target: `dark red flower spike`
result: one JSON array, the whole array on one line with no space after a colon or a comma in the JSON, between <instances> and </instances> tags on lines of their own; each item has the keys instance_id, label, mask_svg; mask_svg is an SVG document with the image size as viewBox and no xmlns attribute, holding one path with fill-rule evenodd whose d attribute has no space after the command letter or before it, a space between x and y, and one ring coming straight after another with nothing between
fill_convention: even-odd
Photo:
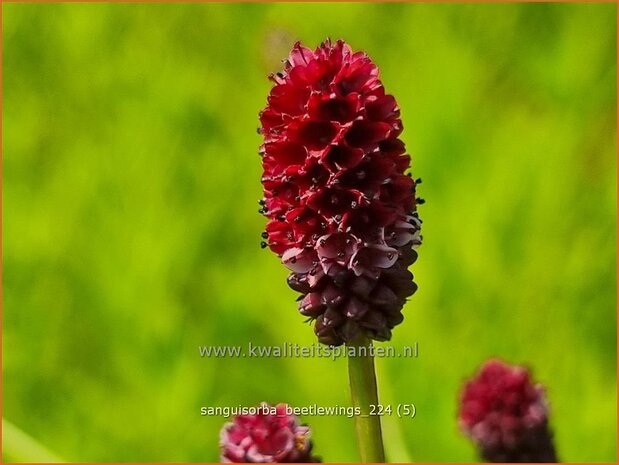
<instances>
[{"instance_id":1,"label":"dark red flower spike","mask_svg":"<svg viewBox=\"0 0 619 465\"><path fill-rule=\"evenodd\" d=\"M407 268L417 257L413 249L421 243L421 221L417 216L415 192L416 182L405 173L411 162L399 137L402 131L399 108L393 96L386 95L376 66L365 53L352 51L342 40L333 43L326 41L313 51L297 43L293 48L282 72L271 76L274 85L268 98L268 106L259 114L264 142L261 148L264 195L261 212L268 218L264 244L279 256L292 273L288 281L291 287L302 294L299 305L300 312L314 321L314 328L320 342L338 345L362 335L378 340L390 340L392 328L403 320L401 311L406 300L417 289Z\"/></svg>"}]
</instances>

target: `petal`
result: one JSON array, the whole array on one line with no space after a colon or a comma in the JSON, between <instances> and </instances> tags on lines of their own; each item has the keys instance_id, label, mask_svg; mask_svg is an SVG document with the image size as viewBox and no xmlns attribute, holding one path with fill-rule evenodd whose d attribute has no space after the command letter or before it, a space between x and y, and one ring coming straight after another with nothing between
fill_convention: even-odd
<instances>
[{"instance_id":1,"label":"petal","mask_svg":"<svg viewBox=\"0 0 619 465\"><path fill-rule=\"evenodd\" d=\"M287 282L290 288L294 290L303 294L307 294L312 290L308 282L306 274L291 273L287 278Z\"/></svg>"},{"instance_id":2,"label":"petal","mask_svg":"<svg viewBox=\"0 0 619 465\"><path fill-rule=\"evenodd\" d=\"M364 274L371 277L376 277L379 273L379 268L389 268L396 262L398 255L397 250L385 245L376 244L368 246L362 247L355 253L351 259L351 268L357 276Z\"/></svg>"},{"instance_id":3,"label":"petal","mask_svg":"<svg viewBox=\"0 0 619 465\"><path fill-rule=\"evenodd\" d=\"M268 103L273 111L295 116L305 112L305 108L310 94L309 89L301 88L290 83L278 85L273 88L268 98Z\"/></svg>"},{"instance_id":4,"label":"petal","mask_svg":"<svg viewBox=\"0 0 619 465\"><path fill-rule=\"evenodd\" d=\"M398 251L384 244L379 244L368 247L371 249L372 261L373 265L380 268L390 268L396 261L398 257Z\"/></svg>"},{"instance_id":5,"label":"petal","mask_svg":"<svg viewBox=\"0 0 619 465\"><path fill-rule=\"evenodd\" d=\"M399 109L394 97L391 95L385 95L381 97L373 99L373 101L366 102L365 108L369 119L373 121L385 121L391 118L399 116Z\"/></svg>"},{"instance_id":6,"label":"petal","mask_svg":"<svg viewBox=\"0 0 619 465\"><path fill-rule=\"evenodd\" d=\"M399 299L397 295L387 286L382 284L377 286L371 294L370 299L374 305L385 306L393 306L399 304Z\"/></svg>"},{"instance_id":7,"label":"petal","mask_svg":"<svg viewBox=\"0 0 619 465\"><path fill-rule=\"evenodd\" d=\"M369 309L368 303L363 301L355 297L351 297L348 301L345 307L345 315L356 320L362 318Z\"/></svg>"},{"instance_id":8,"label":"petal","mask_svg":"<svg viewBox=\"0 0 619 465\"><path fill-rule=\"evenodd\" d=\"M321 150L328 146L335 137L337 133L336 127L331 122L309 121L297 123L290 125L290 129L291 139L296 142L303 145L311 150Z\"/></svg>"},{"instance_id":9,"label":"petal","mask_svg":"<svg viewBox=\"0 0 619 465\"><path fill-rule=\"evenodd\" d=\"M336 173L340 172L344 168L352 168L359 164L363 160L364 156L363 150L358 148L356 149L339 144L337 145L332 145L325 154L322 160L324 164L331 172Z\"/></svg>"},{"instance_id":10,"label":"petal","mask_svg":"<svg viewBox=\"0 0 619 465\"><path fill-rule=\"evenodd\" d=\"M326 307L324 303L322 302L321 297L322 296L320 292L315 292L306 295L302 300L299 305L299 311L302 315L314 318L321 314L325 311Z\"/></svg>"},{"instance_id":11,"label":"petal","mask_svg":"<svg viewBox=\"0 0 619 465\"><path fill-rule=\"evenodd\" d=\"M355 147L366 148L375 144L387 138L391 129L389 124L382 122L374 122L359 120L354 122L351 128L345 135L345 139L351 147Z\"/></svg>"},{"instance_id":12,"label":"petal","mask_svg":"<svg viewBox=\"0 0 619 465\"><path fill-rule=\"evenodd\" d=\"M296 42L291 51L288 60L292 66L305 66L313 59L313 54L312 50L306 47L302 46L300 42Z\"/></svg>"},{"instance_id":13,"label":"petal","mask_svg":"<svg viewBox=\"0 0 619 465\"><path fill-rule=\"evenodd\" d=\"M338 97L335 95L323 95L317 94L310 99L308 106L309 115L313 119L325 121L333 121L343 123L353 120L355 117L359 107L359 98L358 94L350 94L345 97Z\"/></svg>"},{"instance_id":14,"label":"petal","mask_svg":"<svg viewBox=\"0 0 619 465\"><path fill-rule=\"evenodd\" d=\"M306 273L310 271L314 265L313 263L315 259L315 253L312 249L290 248L282 256L282 262L292 271L299 273Z\"/></svg>"},{"instance_id":15,"label":"petal","mask_svg":"<svg viewBox=\"0 0 619 465\"><path fill-rule=\"evenodd\" d=\"M345 296L345 291L342 290L332 285L330 285L322 291L322 302L329 307L333 307L338 305L344 300Z\"/></svg>"},{"instance_id":16,"label":"petal","mask_svg":"<svg viewBox=\"0 0 619 465\"><path fill-rule=\"evenodd\" d=\"M344 319L344 317L332 308L328 308L322 316L322 322L324 326L329 327L334 327L340 324Z\"/></svg>"},{"instance_id":17,"label":"petal","mask_svg":"<svg viewBox=\"0 0 619 465\"><path fill-rule=\"evenodd\" d=\"M265 145L265 156L273 158L277 165L282 167L282 169L291 165L303 165L307 156L307 150L301 145L286 141L282 141L278 142L272 143Z\"/></svg>"},{"instance_id":18,"label":"petal","mask_svg":"<svg viewBox=\"0 0 619 465\"><path fill-rule=\"evenodd\" d=\"M376 281L368 278L364 276L358 276L353 280L349 286L349 288L353 294L357 295L363 298L367 298L376 285Z\"/></svg>"}]
</instances>

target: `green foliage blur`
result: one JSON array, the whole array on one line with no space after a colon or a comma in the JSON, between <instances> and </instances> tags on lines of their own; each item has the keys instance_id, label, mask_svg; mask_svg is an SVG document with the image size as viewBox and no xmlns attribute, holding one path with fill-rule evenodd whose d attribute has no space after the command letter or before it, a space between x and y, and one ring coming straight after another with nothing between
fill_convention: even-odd
<instances>
[{"instance_id":1,"label":"green foliage blur","mask_svg":"<svg viewBox=\"0 0 619 465\"><path fill-rule=\"evenodd\" d=\"M218 461L218 434L224 418L200 416L200 407L286 402L295 406L350 405L345 360L274 358L199 358L198 345L312 344L316 338L296 310L296 294L285 285L286 271L273 254L258 247L265 220L257 211L261 195L258 118L271 85L265 76L278 69L295 39L313 47L326 38L344 38L356 49L366 50L380 67L385 88L399 100L414 177L422 177L424 243L413 271L420 289L405 307L405 322L393 332L395 348L419 341L418 359L378 359L379 391L384 404L416 403L416 419L383 418L389 459L434 462L477 461L474 446L459 432L455 419L459 386L491 355L528 365L547 390L560 459L581 462L616 461L616 4L9 4L3 4L3 416L66 461ZM319 416L302 418L313 427L315 450L326 461L357 461L351 418Z\"/></svg>"}]
</instances>

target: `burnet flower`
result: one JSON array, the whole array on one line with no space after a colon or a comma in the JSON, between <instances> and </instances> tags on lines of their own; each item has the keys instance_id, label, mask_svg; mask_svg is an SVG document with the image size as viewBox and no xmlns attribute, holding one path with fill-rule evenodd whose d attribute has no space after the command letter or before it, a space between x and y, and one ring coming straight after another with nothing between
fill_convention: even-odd
<instances>
[{"instance_id":1,"label":"burnet flower","mask_svg":"<svg viewBox=\"0 0 619 465\"><path fill-rule=\"evenodd\" d=\"M498 360L489 360L481 368L475 377L465 384L460 400L459 424L462 430L476 443L483 458L490 462L557 462L556 455L551 433L548 424L549 410L542 385L532 383L529 372L524 367L508 365Z\"/></svg>"},{"instance_id":2,"label":"burnet flower","mask_svg":"<svg viewBox=\"0 0 619 465\"><path fill-rule=\"evenodd\" d=\"M221 463L298 463L319 462L319 459L311 455L312 445L310 438L310 428L300 424L298 416L287 414L286 404L278 404L274 408L263 402L257 410L257 415L239 415L234 417L233 421L225 424L221 430L220 437Z\"/></svg>"},{"instance_id":3,"label":"burnet flower","mask_svg":"<svg viewBox=\"0 0 619 465\"><path fill-rule=\"evenodd\" d=\"M378 68L365 53L354 51L342 40L333 43L326 41L313 51L297 42L286 61L283 72L270 76L273 83L267 106L260 114L260 133L265 137L259 153L262 157L264 194L261 211L268 219L263 244L277 254L291 271L288 282L291 288L301 293L299 312L314 321L314 330L321 342L337 346L363 335L375 340L390 340L392 328L403 321L402 308L406 300L416 289L411 272L407 269L416 259L415 247L421 243L421 223L415 207L424 201L415 197L416 182L405 174L411 161L399 136L403 129L398 106L393 96L386 94L378 75Z\"/></svg>"}]
</instances>

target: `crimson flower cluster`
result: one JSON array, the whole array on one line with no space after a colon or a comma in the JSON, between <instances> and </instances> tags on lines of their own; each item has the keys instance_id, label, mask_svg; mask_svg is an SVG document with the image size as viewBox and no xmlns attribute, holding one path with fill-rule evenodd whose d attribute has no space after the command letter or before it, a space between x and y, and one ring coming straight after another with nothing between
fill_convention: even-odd
<instances>
[{"instance_id":1,"label":"crimson flower cluster","mask_svg":"<svg viewBox=\"0 0 619 465\"><path fill-rule=\"evenodd\" d=\"M267 107L260 113L260 133L265 137L259 153L262 157L264 194L261 211L268 219L263 244L277 254L291 271L288 282L291 288L301 293L299 312L314 322L314 331L323 344L337 345L365 336L375 340L390 340L392 328L403 321L402 308L406 300L416 289L411 272L407 269L417 258L414 248L421 243L421 223L415 207L424 201L415 197L416 182L405 173L411 162L399 135L403 129L398 106L393 96L386 94L376 66L365 53L352 51L349 45L340 40L335 43L327 40L314 50L295 44L282 72L269 77L275 83L269 94Z\"/></svg>"},{"instance_id":2,"label":"crimson flower cluster","mask_svg":"<svg viewBox=\"0 0 619 465\"><path fill-rule=\"evenodd\" d=\"M532 383L528 370L522 367L508 365L498 360L489 360L481 368L476 377L466 383L461 394L459 420L460 427L478 446L482 457L489 462L510 462L515 463L530 462L557 462L556 455L551 433L548 424L548 407L542 385Z\"/></svg>"},{"instance_id":3,"label":"crimson flower cluster","mask_svg":"<svg viewBox=\"0 0 619 465\"><path fill-rule=\"evenodd\" d=\"M221 463L300 463L319 462L319 459L311 455L312 446L309 427L300 424L298 417L287 414L286 404L277 404L274 409L264 402L257 410L257 415L239 415L234 417L233 421L225 424L222 429L220 435Z\"/></svg>"}]
</instances>

